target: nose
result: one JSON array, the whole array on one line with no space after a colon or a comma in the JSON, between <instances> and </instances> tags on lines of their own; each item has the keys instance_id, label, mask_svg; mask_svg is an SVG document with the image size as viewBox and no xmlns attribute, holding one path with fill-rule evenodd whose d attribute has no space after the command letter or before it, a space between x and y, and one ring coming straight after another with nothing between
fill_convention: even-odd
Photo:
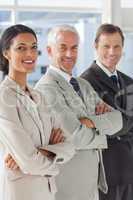
<instances>
[{"instance_id":1,"label":"nose","mask_svg":"<svg viewBox=\"0 0 133 200\"><path fill-rule=\"evenodd\" d=\"M38 54L36 53L38 52L33 49L29 48L28 50L27 48L26 55L29 56L35 56L33 55Z\"/></svg>"},{"instance_id":2,"label":"nose","mask_svg":"<svg viewBox=\"0 0 133 200\"><path fill-rule=\"evenodd\" d=\"M112 46L109 50L109 54L112 55L114 55L115 51L113 47Z\"/></svg>"},{"instance_id":3,"label":"nose","mask_svg":"<svg viewBox=\"0 0 133 200\"><path fill-rule=\"evenodd\" d=\"M71 50L67 50L66 52L66 56L69 57L71 57L71 53L72 55Z\"/></svg>"}]
</instances>

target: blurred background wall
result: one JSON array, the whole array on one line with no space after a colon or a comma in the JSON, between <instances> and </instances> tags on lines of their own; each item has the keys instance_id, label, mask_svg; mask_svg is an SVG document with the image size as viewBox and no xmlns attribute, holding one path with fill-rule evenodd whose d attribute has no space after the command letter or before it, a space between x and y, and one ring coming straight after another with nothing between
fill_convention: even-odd
<instances>
[{"instance_id":1,"label":"blurred background wall","mask_svg":"<svg viewBox=\"0 0 133 200\"><path fill-rule=\"evenodd\" d=\"M37 66L35 71L29 76L28 80L31 85L34 85L39 78L45 73L46 69L49 64L48 56L46 51L47 37L47 33L50 28L55 25L60 24L68 24L72 25L76 27L79 33L81 39L80 41L79 54L78 61L74 70L74 74L77 76L81 74L91 63L95 57L95 53L93 47L95 33L99 25L106 22L115 24L120 26L124 32L125 38L125 45L124 49L123 56L119 65L119 69L127 74L132 77L133 77L133 37L133 0L68 0L9 0L0 0L0 35L3 30L9 26L17 23L21 23L29 26L35 30L37 34L39 43L39 56ZM0 80L2 80L2 75L0 72Z\"/></svg>"}]
</instances>

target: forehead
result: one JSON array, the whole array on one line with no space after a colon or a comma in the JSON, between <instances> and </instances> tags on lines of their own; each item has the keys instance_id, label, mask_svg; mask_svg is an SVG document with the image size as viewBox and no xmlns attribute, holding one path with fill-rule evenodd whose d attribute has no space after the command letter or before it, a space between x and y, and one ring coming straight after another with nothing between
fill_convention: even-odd
<instances>
[{"instance_id":1,"label":"forehead","mask_svg":"<svg viewBox=\"0 0 133 200\"><path fill-rule=\"evenodd\" d=\"M99 38L98 43L109 43L113 45L114 44L122 44L122 40L121 35L117 32L115 33L105 33L101 34Z\"/></svg>"},{"instance_id":2,"label":"forehead","mask_svg":"<svg viewBox=\"0 0 133 200\"><path fill-rule=\"evenodd\" d=\"M58 44L63 44L66 45L64 44L69 45L78 45L79 41L78 35L76 33L69 31L62 31L58 32L56 39L56 40Z\"/></svg>"},{"instance_id":3,"label":"forehead","mask_svg":"<svg viewBox=\"0 0 133 200\"><path fill-rule=\"evenodd\" d=\"M30 44L38 42L37 41L35 37L32 33L22 33L18 34L15 38L12 39L12 45L23 44L21 43L26 44Z\"/></svg>"}]
</instances>

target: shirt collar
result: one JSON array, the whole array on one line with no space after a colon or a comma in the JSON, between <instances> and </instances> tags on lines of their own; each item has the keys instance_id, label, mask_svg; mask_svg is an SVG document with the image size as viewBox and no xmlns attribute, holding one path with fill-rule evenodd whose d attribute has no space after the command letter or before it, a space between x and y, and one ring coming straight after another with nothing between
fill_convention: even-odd
<instances>
[{"instance_id":1,"label":"shirt collar","mask_svg":"<svg viewBox=\"0 0 133 200\"><path fill-rule=\"evenodd\" d=\"M63 71L59 68L55 67L51 65L50 64L49 68L55 71L60 75L68 82L70 81L71 77L69 74Z\"/></svg>"},{"instance_id":2,"label":"shirt collar","mask_svg":"<svg viewBox=\"0 0 133 200\"><path fill-rule=\"evenodd\" d=\"M114 75L118 77L116 69L113 73L108 70L97 58L96 63L104 72L105 72L107 76L112 77L110 76Z\"/></svg>"}]
</instances>

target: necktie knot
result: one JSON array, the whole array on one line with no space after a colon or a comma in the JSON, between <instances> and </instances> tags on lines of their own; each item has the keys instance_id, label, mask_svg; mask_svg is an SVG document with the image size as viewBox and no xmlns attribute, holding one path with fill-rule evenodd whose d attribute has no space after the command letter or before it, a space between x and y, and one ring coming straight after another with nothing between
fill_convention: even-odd
<instances>
[{"instance_id":1,"label":"necktie knot","mask_svg":"<svg viewBox=\"0 0 133 200\"><path fill-rule=\"evenodd\" d=\"M73 77L70 79L70 83L75 91L77 92L79 96L81 96L81 92L79 84L77 80L75 80L77 79Z\"/></svg>"},{"instance_id":2,"label":"necktie knot","mask_svg":"<svg viewBox=\"0 0 133 200\"><path fill-rule=\"evenodd\" d=\"M118 80L116 75L113 75L110 77L113 83L114 84L118 86Z\"/></svg>"}]
</instances>

